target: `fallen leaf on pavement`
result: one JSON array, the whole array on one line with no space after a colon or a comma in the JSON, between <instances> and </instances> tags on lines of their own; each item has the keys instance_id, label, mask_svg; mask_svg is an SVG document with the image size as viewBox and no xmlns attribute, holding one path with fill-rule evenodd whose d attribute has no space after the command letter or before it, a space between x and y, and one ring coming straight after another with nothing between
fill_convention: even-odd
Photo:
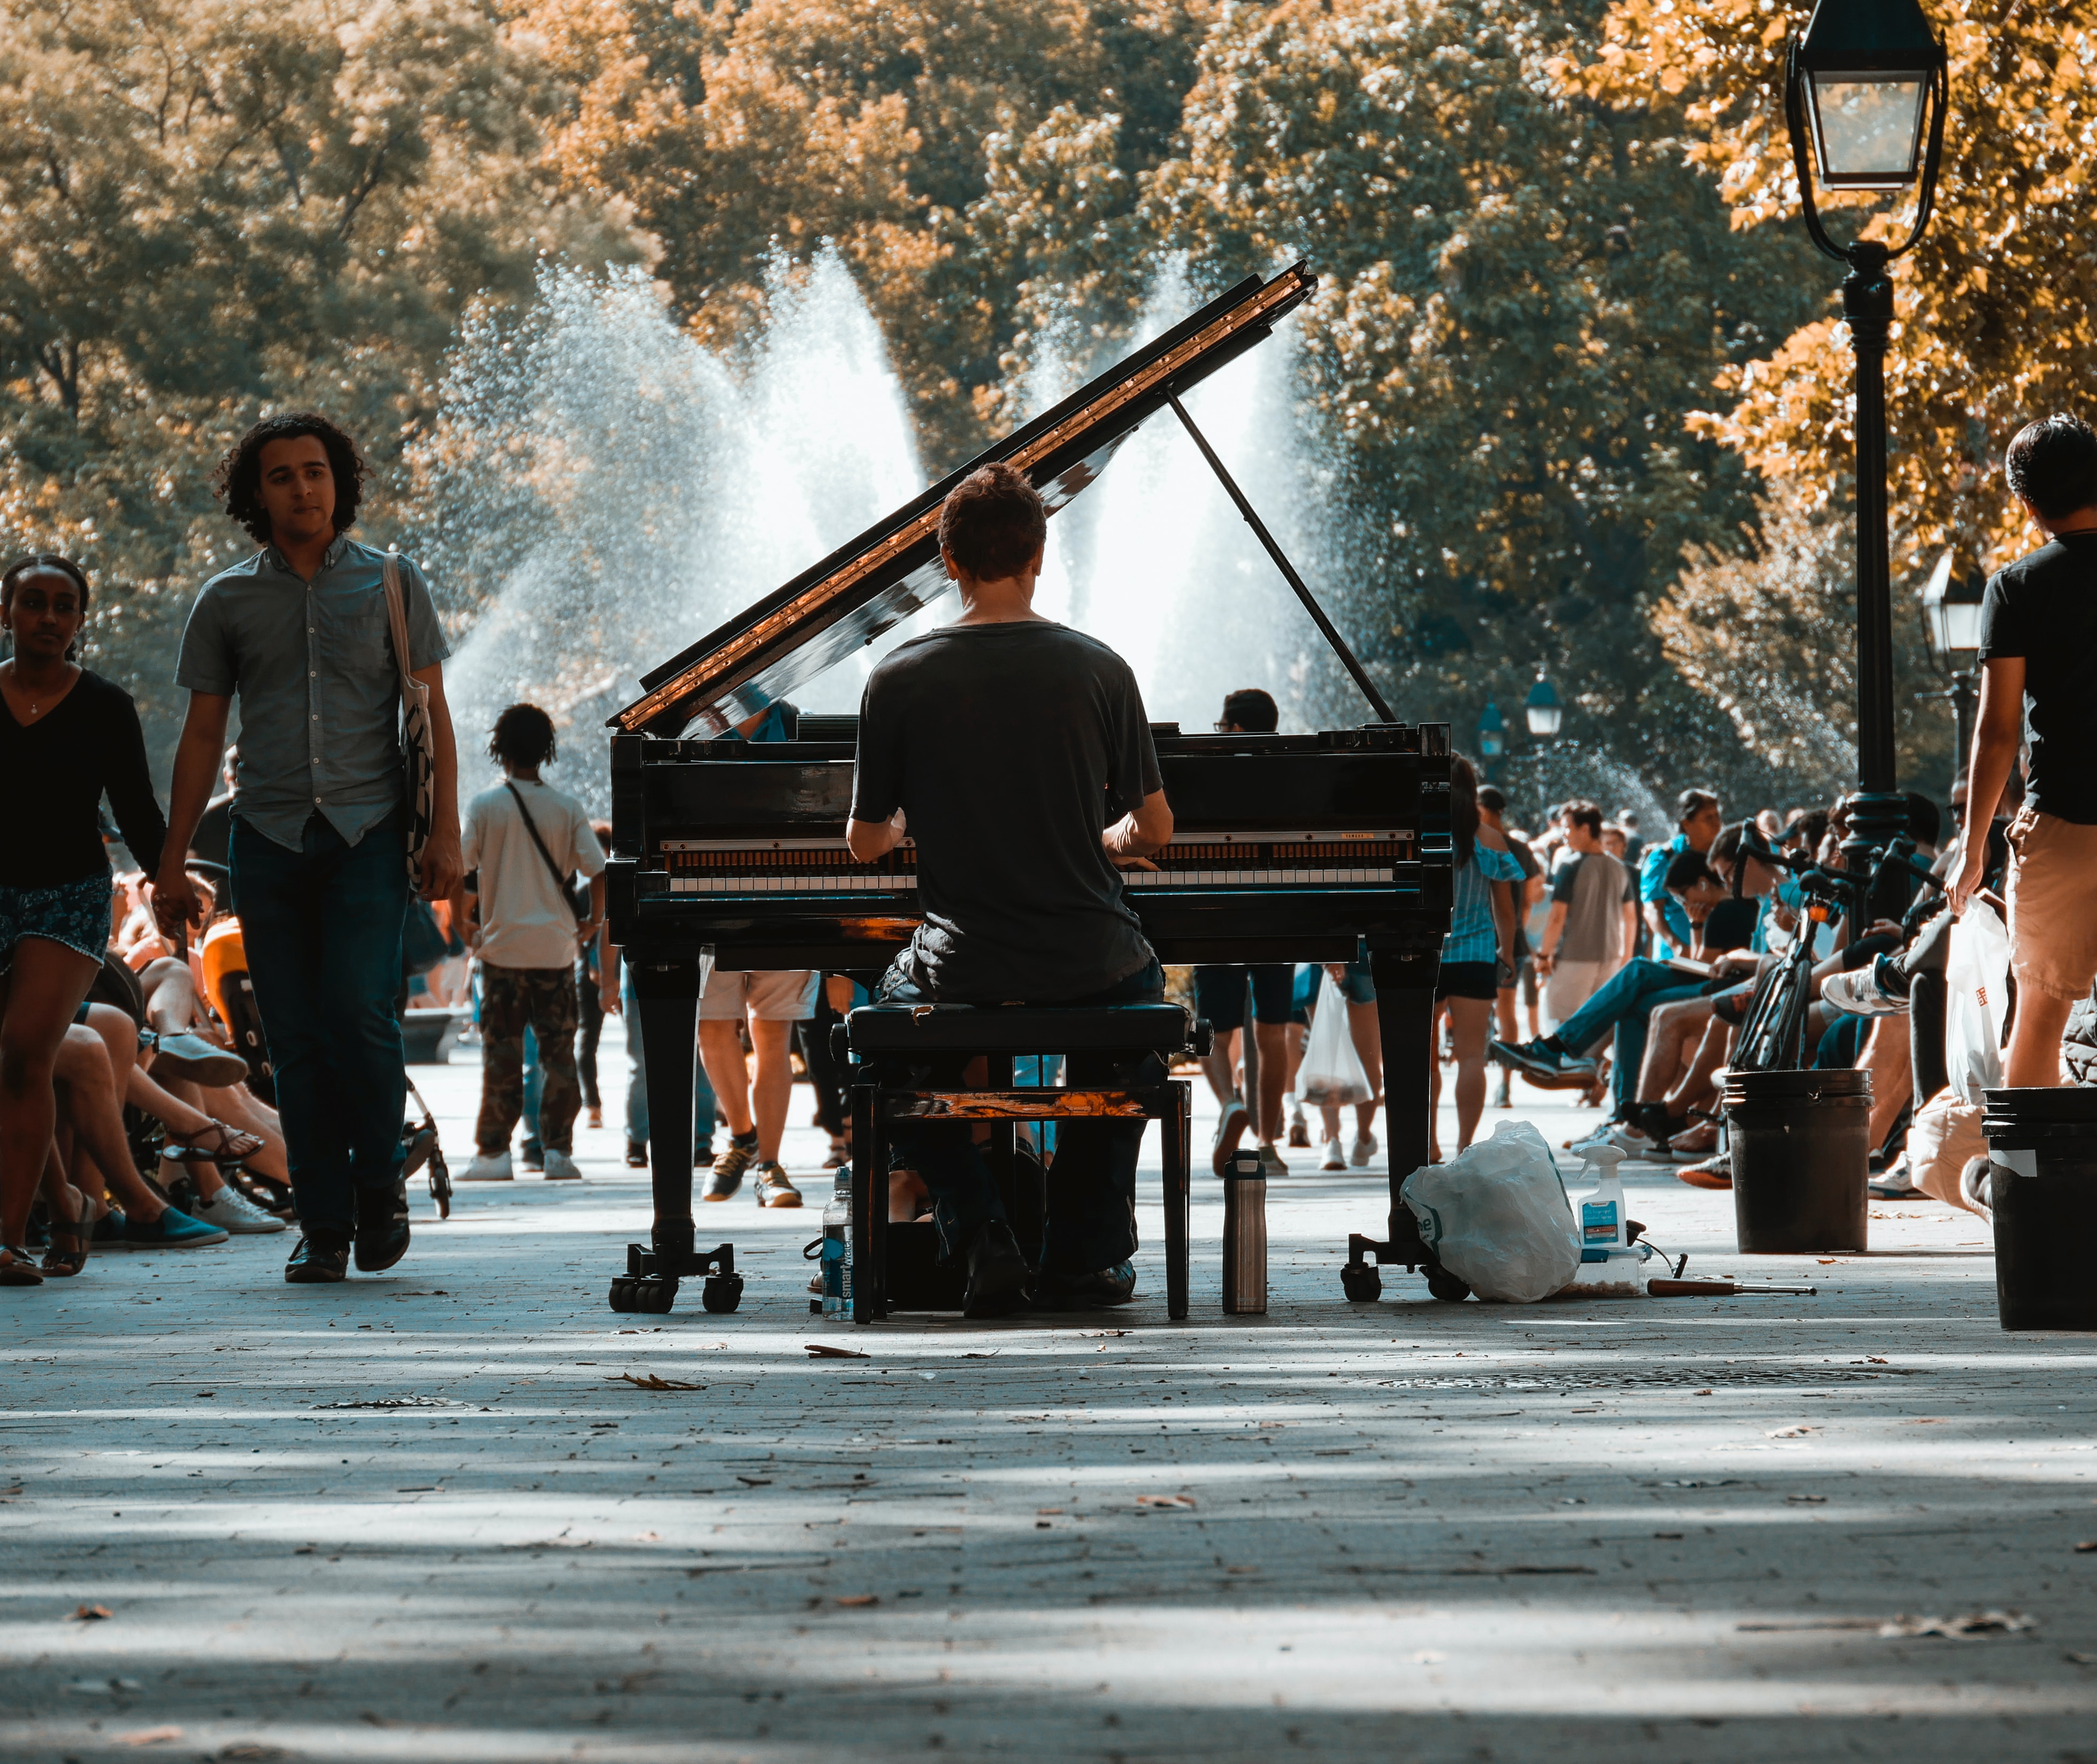
<instances>
[{"instance_id":1,"label":"fallen leaf on pavement","mask_svg":"<svg viewBox=\"0 0 2097 1764\"><path fill-rule=\"evenodd\" d=\"M825 1359L868 1359L871 1356L863 1352L815 1342L803 1342L806 1351L812 1357Z\"/></svg>"},{"instance_id":2,"label":"fallen leaf on pavement","mask_svg":"<svg viewBox=\"0 0 2097 1764\"><path fill-rule=\"evenodd\" d=\"M1175 1494L1172 1495L1141 1495L1137 1497L1137 1504L1140 1506L1187 1509L1195 1508L1197 1503L1190 1495Z\"/></svg>"},{"instance_id":3,"label":"fallen leaf on pavement","mask_svg":"<svg viewBox=\"0 0 2097 1764\"><path fill-rule=\"evenodd\" d=\"M875 1606L880 1603L878 1595L840 1595L835 1599L834 1603L842 1607L860 1608Z\"/></svg>"},{"instance_id":4,"label":"fallen leaf on pavement","mask_svg":"<svg viewBox=\"0 0 2097 1764\"><path fill-rule=\"evenodd\" d=\"M1802 1438L1819 1429L1815 1425L1799 1425L1768 1431L1765 1437L1777 1439Z\"/></svg>"},{"instance_id":5,"label":"fallen leaf on pavement","mask_svg":"<svg viewBox=\"0 0 2097 1764\"><path fill-rule=\"evenodd\" d=\"M1828 1497L1822 1495L1792 1495L1784 1497L1788 1504L1826 1504Z\"/></svg>"},{"instance_id":6,"label":"fallen leaf on pavement","mask_svg":"<svg viewBox=\"0 0 2097 1764\"><path fill-rule=\"evenodd\" d=\"M178 1740L184 1736L184 1729L179 1726L169 1725L140 1730L115 1736L118 1744L130 1746L142 1746Z\"/></svg>"},{"instance_id":7,"label":"fallen leaf on pavement","mask_svg":"<svg viewBox=\"0 0 2097 1764\"><path fill-rule=\"evenodd\" d=\"M1949 1617L1901 1616L1879 1626L1878 1634L1885 1636L1942 1636L1955 1639L2028 1630L2036 1626L2036 1620L2016 1612L1991 1609Z\"/></svg>"},{"instance_id":8,"label":"fallen leaf on pavement","mask_svg":"<svg viewBox=\"0 0 2097 1764\"><path fill-rule=\"evenodd\" d=\"M2076 1553L2097 1553L2097 1539L2077 1542L2073 1547Z\"/></svg>"},{"instance_id":9,"label":"fallen leaf on pavement","mask_svg":"<svg viewBox=\"0 0 2097 1764\"><path fill-rule=\"evenodd\" d=\"M666 1379L654 1374L638 1376L629 1372L619 1374L608 1381L625 1381L639 1389L652 1391L696 1391L706 1388L703 1385Z\"/></svg>"},{"instance_id":10,"label":"fallen leaf on pavement","mask_svg":"<svg viewBox=\"0 0 2097 1764\"><path fill-rule=\"evenodd\" d=\"M110 1609L104 1605L84 1604L77 1605L70 1619L85 1622L110 1619L113 1614Z\"/></svg>"}]
</instances>

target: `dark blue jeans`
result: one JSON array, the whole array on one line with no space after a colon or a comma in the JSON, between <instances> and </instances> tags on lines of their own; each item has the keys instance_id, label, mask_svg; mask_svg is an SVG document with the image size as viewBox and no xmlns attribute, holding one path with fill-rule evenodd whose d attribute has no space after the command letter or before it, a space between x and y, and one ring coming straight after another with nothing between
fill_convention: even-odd
<instances>
[{"instance_id":1,"label":"dark blue jeans","mask_svg":"<svg viewBox=\"0 0 2097 1764\"><path fill-rule=\"evenodd\" d=\"M1699 995L1701 983L1662 962L1635 957L1605 983L1555 1032L1559 1043L1571 1054L1582 1055L1614 1031L1613 1101L1621 1109L1634 1099L1652 1012L1661 1004Z\"/></svg>"},{"instance_id":2,"label":"dark blue jeans","mask_svg":"<svg viewBox=\"0 0 2097 1764\"><path fill-rule=\"evenodd\" d=\"M408 900L403 819L397 811L352 846L319 815L308 821L300 851L291 851L234 817L230 852L234 906L240 920L248 970L271 1058L293 1189L304 1231L348 1235L353 1227L355 1188L388 1188L398 1180L405 1097L405 1057L395 1001L401 981L401 934Z\"/></svg>"},{"instance_id":3,"label":"dark blue jeans","mask_svg":"<svg viewBox=\"0 0 2097 1764\"><path fill-rule=\"evenodd\" d=\"M1134 1208L1136 1169L1145 1123L1140 1121L1071 1120L1058 1123L1053 1169L1047 1189L1041 1268L1048 1273L1074 1276L1090 1273L1132 1258L1137 1247ZM933 1197L943 1254L949 1258L964 1253L981 1226L1007 1218L998 1185L968 1125L913 1126L899 1123L891 1128L891 1141L922 1177ZM1165 1064L1154 1055L1123 1062L1108 1056L1071 1054L1066 1082L1074 1088L1154 1085L1165 1081ZM1055 1005L1088 1008L1162 1002L1164 996L1162 970L1156 961L1092 996L1051 1001ZM935 1002L902 972L899 959L874 988L877 1003ZM939 1082L953 1083L957 1075L942 1072Z\"/></svg>"}]
</instances>

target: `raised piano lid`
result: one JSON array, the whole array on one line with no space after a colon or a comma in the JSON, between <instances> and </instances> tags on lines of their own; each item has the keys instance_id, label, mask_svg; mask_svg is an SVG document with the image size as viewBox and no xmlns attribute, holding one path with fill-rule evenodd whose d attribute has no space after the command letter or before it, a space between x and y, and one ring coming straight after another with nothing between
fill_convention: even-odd
<instances>
[{"instance_id":1,"label":"raised piano lid","mask_svg":"<svg viewBox=\"0 0 2097 1764\"><path fill-rule=\"evenodd\" d=\"M694 723L720 734L865 646L952 589L938 557L935 528L944 497L972 471L989 462L1007 460L1027 472L1053 514L1099 476L1117 448L1143 421L1270 334L1272 325L1314 292L1317 281L1300 262L1263 283L1252 276L678 655L642 676L645 695L615 714L609 725L631 733L678 736Z\"/></svg>"}]
</instances>

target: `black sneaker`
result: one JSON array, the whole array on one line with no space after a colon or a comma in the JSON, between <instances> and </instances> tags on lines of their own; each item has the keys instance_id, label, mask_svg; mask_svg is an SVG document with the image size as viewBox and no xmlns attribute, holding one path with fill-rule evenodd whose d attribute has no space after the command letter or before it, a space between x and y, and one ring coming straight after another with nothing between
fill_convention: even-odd
<instances>
[{"instance_id":1,"label":"black sneaker","mask_svg":"<svg viewBox=\"0 0 2097 1764\"><path fill-rule=\"evenodd\" d=\"M757 1145L754 1133L746 1142L740 1139L732 1140L729 1149L716 1159L700 1197L706 1202L726 1202L738 1191L745 1175L757 1162Z\"/></svg>"},{"instance_id":2,"label":"black sneaker","mask_svg":"<svg viewBox=\"0 0 2097 1764\"><path fill-rule=\"evenodd\" d=\"M317 1233L301 1237L285 1269L286 1282L294 1284L338 1283L346 1279L350 1251L349 1239L335 1233Z\"/></svg>"},{"instance_id":3,"label":"black sneaker","mask_svg":"<svg viewBox=\"0 0 2097 1764\"><path fill-rule=\"evenodd\" d=\"M1136 1282L1132 1262L1123 1261L1102 1269L1077 1276L1045 1274L1040 1277L1032 1307L1044 1311L1076 1311L1114 1306L1127 1302L1133 1298Z\"/></svg>"},{"instance_id":4,"label":"black sneaker","mask_svg":"<svg viewBox=\"0 0 2097 1764\"><path fill-rule=\"evenodd\" d=\"M983 1318L1006 1315L1027 1307L1031 1274L1008 1224L995 1220L980 1228L967 1254L967 1282L963 1308L965 1316Z\"/></svg>"},{"instance_id":5,"label":"black sneaker","mask_svg":"<svg viewBox=\"0 0 2097 1764\"><path fill-rule=\"evenodd\" d=\"M649 1161L648 1145L646 1140L628 1139L626 1143L624 1161L627 1167L637 1169L647 1167Z\"/></svg>"},{"instance_id":6,"label":"black sneaker","mask_svg":"<svg viewBox=\"0 0 2097 1764\"><path fill-rule=\"evenodd\" d=\"M356 1194L355 1266L360 1272L376 1273L392 1267L405 1256L410 1242L410 1215L405 1180L386 1189L360 1188Z\"/></svg>"},{"instance_id":7,"label":"black sneaker","mask_svg":"<svg viewBox=\"0 0 2097 1764\"><path fill-rule=\"evenodd\" d=\"M1489 1042L1489 1057L1549 1084L1578 1079L1591 1079L1596 1072L1596 1061L1572 1055L1545 1037L1514 1045L1497 1040Z\"/></svg>"}]
</instances>

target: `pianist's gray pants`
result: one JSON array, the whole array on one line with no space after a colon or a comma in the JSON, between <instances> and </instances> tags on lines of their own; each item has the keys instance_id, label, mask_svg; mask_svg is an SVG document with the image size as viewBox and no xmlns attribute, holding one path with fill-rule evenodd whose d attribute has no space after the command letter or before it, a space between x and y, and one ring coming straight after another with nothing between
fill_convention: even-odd
<instances>
[{"instance_id":1,"label":"pianist's gray pants","mask_svg":"<svg viewBox=\"0 0 2097 1764\"><path fill-rule=\"evenodd\" d=\"M1132 1258L1137 1245L1134 1209L1136 1174L1145 1123L1140 1121L1072 1120L1058 1123L1053 1170L1047 1186L1042 1267L1045 1272L1073 1276L1091 1273ZM932 1195L943 1255L962 1255L982 1225L1006 1218L996 1180L966 1125L913 1126L898 1123L890 1129L891 1142L920 1173ZM1167 1076L1163 1062L1154 1056L1123 1062L1106 1056L1070 1055L1067 1081L1072 1087L1157 1084ZM1095 996L1048 1002L1057 1006L1092 1009L1163 1001L1162 969L1156 961ZM900 957L874 988L878 1003L936 1003L901 971Z\"/></svg>"}]
</instances>

